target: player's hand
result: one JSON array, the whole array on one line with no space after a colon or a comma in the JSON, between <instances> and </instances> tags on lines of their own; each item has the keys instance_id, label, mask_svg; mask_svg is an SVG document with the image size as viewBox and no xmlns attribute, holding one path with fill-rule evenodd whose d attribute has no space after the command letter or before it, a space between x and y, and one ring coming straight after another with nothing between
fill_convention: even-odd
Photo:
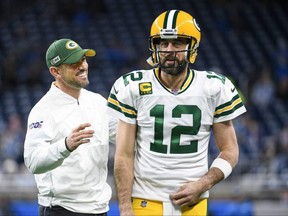
<instances>
[{"instance_id":1,"label":"player's hand","mask_svg":"<svg viewBox=\"0 0 288 216\"><path fill-rule=\"evenodd\" d=\"M72 131L67 137L66 140L66 144L67 148L71 151L73 151L78 148L79 145L85 144L90 142L90 139L88 138L92 138L94 133L94 130L88 129L85 128L92 126L91 125L90 123L85 123L80 125L74 129Z\"/></svg>"},{"instance_id":2,"label":"player's hand","mask_svg":"<svg viewBox=\"0 0 288 216\"><path fill-rule=\"evenodd\" d=\"M196 204L199 200L200 197L203 192L202 190L203 188L203 183L202 185L201 181L196 181L194 182L190 182L181 186L179 190L170 194L170 198L175 205L183 206Z\"/></svg>"}]
</instances>

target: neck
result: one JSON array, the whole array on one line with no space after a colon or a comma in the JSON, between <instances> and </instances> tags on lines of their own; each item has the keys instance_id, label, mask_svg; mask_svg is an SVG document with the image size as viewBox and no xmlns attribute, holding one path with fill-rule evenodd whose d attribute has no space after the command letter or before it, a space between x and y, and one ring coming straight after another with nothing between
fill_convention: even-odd
<instances>
[{"instance_id":1,"label":"neck","mask_svg":"<svg viewBox=\"0 0 288 216\"><path fill-rule=\"evenodd\" d=\"M73 88L60 82L55 81L53 84L62 91L71 96L75 98L75 99L79 99L81 90L80 88Z\"/></svg>"},{"instance_id":2,"label":"neck","mask_svg":"<svg viewBox=\"0 0 288 216\"><path fill-rule=\"evenodd\" d=\"M172 91L175 90L179 91L183 84L187 76L188 71L187 67L182 73L175 75L168 74L164 72L160 72L159 74L159 78L162 83L163 84L168 88L172 90Z\"/></svg>"}]
</instances>

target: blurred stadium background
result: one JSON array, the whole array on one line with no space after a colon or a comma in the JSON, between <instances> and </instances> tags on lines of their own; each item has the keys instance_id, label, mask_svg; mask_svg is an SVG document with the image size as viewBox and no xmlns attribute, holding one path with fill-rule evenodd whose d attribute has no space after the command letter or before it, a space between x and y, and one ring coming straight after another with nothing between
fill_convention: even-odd
<instances>
[{"instance_id":1,"label":"blurred stadium background","mask_svg":"<svg viewBox=\"0 0 288 216\"><path fill-rule=\"evenodd\" d=\"M25 137L27 116L31 108L49 88L52 80L45 63L45 52L50 43L59 38L70 38L76 40L85 48L94 48L97 52L96 58L88 60L90 65L90 84L89 89L98 92L107 97L112 84L120 75L134 69L149 68L145 61L149 57L148 42L149 30L154 18L164 11L170 9L181 9L190 13L195 17L202 30L202 37L196 62L192 67L199 70L211 70L229 76L238 88L248 110L247 114L234 121L240 148L240 159L237 167L229 178L212 189L208 215L244 215L288 215L288 71L288 3L284 0L144 0L25 0L6 0L0 2L0 146L0 216L28 216L37 215L37 191L34 179L23 164L23 141ZM109 168L109 182L113 188L113 162L114 146L111 145ZM109 215L117 215L117 204L114 190ZM209 159L216 157L217 150L211 141Z\"/></svg>"}]
</instances>

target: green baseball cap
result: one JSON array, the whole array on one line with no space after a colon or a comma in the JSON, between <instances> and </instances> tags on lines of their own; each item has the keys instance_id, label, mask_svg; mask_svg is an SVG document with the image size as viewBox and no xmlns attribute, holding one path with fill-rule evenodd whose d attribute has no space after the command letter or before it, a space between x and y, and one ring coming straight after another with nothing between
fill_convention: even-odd
<instances>
[{"instance_id":1,"label":"green baseball cap","mask_svg":"<svg viewBox=\"0 0 288 216\"><path fill-rule=\"evenodd\" d=\"M62 64L73 64L79 62L84 55L87 56L91 57L96 55L96 54L95 50L91 49L83 49L74 41L70 39L60 39L55 41L51 44L47 50L46 55L46 63L49 69L52 65L56 67Z\"/></svg>"}]
</instances>

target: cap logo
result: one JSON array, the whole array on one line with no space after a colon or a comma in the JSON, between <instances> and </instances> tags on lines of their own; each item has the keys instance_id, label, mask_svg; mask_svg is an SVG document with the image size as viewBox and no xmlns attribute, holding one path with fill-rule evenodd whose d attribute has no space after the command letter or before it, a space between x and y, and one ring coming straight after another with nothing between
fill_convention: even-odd
<instances>
[{"instance_id":1,"label":"cap logo","mask_svg":"<svg viewBox=\"0 0 288 216\"><path fill-rule=\"evenodd\" d=\"M79 46L76 42L72 41L68 41L66 44L66 48L69 49L75 49Z\"/></svg>"},{"instance_id":2,"label":"cap logo","mask_svg":"<svg viewBox=\"0 0 288 216\"><path fill-rule=\"evenodd\" d=\"M55 65L56 64L61 60L59 56L57 56L50 61L51 65Z\"/></svg>"}]
</instances>

